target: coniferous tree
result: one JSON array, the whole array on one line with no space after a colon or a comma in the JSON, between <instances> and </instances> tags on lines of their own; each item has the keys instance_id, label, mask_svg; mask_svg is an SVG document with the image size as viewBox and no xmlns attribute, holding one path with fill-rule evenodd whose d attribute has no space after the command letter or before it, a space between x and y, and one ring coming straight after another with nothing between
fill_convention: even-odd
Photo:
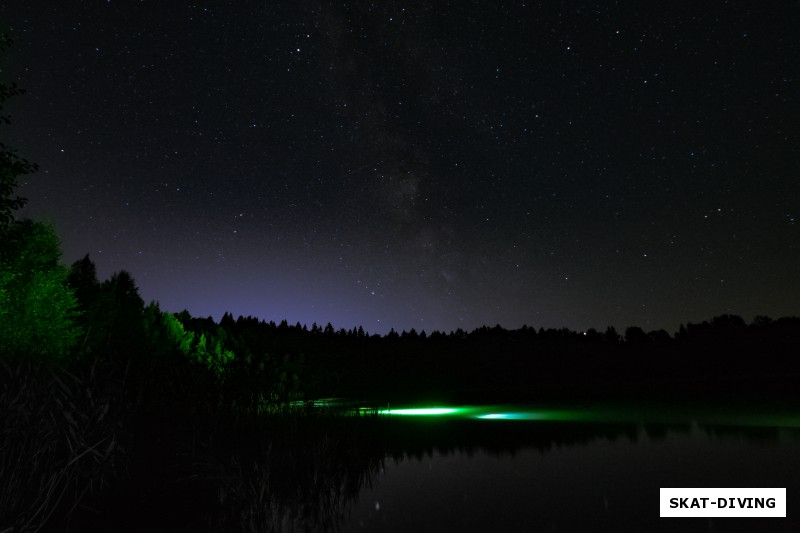
<instances>
[{"instance_id":1,"label":"coniferous tree","mask_svg":"<svg viewBox=\"0 0 800 533\"><path fill-rule=\"evenodd\" d=\"M80 304L86 307L82 321L85 332L81 345L82 350L90 354L124 354L131 355L147 346L145 331L144 303L139 294L132 276L126 271L117 272L109 279L96 285L92 281L94 265L85 258L73 265L70 278L81 295Z\"/></svg>"},{"instance_id":2,"label":"coniferous tree","mask_svg":"<svg viewBox=\"0 0 800 533\"><path fill-rule=\"evenodd\" d=\"M88 254L71 265L68 277L69 285L73 288L82 312L88 311L95 302L98 296L100 289L100 283L97 278L96 267Z\"/></svg>"},{"instance_id":3,"label":"coniferous tree","mask_svg":"<svg viewBox=\"0 0 800 533\"><path fill-rule=\"evenodd\" d=\"M100 312L104 317L107 328L104 332L106 336L106 348L116 352L130 352L140 347L143 335L143 323L144 303L138 292L134 279L128 272L123 270L112 275L112 277L101 284L98 302L102 304Z\"/></svg>"}]
</instances>

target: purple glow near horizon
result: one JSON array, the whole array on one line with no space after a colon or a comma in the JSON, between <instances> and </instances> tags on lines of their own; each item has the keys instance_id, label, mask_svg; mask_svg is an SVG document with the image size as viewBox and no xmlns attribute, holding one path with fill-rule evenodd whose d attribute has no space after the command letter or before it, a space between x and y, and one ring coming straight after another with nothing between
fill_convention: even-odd
<instances>
[{"instance_id":1,"label":"purple glow near horizon","mask_svg":"<svg viewBox=\"0 0 800 533\"><path fill-rule=\"evenodd\" d=\"M67 263L90 253L102 278L122 268L132 273L145 300L158 299L163 309L219 318L226 311L268 320L364 327L369 332L470 329L482 325L587 328L638 326L675 332L679 324L725 313L778 316L798 314L800 247L800 127L796 84L800 76L796 34L799 6L623 3L613 4L494 2L415 6L297 2L216 6L199 2L101 2L42 6L23 0L10 0L5 20L16 43L7 54L6 74L29 94L11 100L7 143L42 168L19 188L30 201L23 215L53 221L62 237Z\"/></svg>"}]
</instances>

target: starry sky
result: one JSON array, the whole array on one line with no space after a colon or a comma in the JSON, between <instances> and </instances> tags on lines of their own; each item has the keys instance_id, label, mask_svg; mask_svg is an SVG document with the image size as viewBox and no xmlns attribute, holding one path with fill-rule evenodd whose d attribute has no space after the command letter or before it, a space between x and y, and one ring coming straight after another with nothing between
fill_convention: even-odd
<instances>
[{"instance_id":1,"label":"starry sky","mask_svg":"<svg viewBox=\"0 0 800 533\"><path fill-rule=\"evenodd\" d=\"M370 332L471 328L481 325L590 328L638 326L668 329L724 313L779 316L800 314L800 5L796 2L489 1L153 0L0 1L0 25L16 42L3 60L3 76L29 91L6 105L14 123L3 129L4 140L42 168L23 182L18 192L30 200L22 215L54 223L61 236L67 264L89 253L101 279L122 268L133 273L145 301L158 300L162 309L218 318L226 311L273 320L363 327Z\"/></svg>"}]
</instances>

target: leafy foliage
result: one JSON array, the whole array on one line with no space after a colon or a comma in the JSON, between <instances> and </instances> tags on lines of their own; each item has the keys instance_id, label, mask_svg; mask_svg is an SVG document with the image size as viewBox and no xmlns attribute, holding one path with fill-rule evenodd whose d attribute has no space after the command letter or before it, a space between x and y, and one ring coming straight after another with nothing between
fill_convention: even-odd
<instances>
[{"instance_id":1,"label":"leafy foliage","mask_svg":"<svg viewBox=\"0 0 800 533\"><path fill-rule=\"evenodd\" d=\"M53 228L45 224L25 220L13 223L8 229L5 245L0 253L0 336L3 340L7 352L19 355L29 354L44 357L64 358L76 344L80 335L80 331L75 321L77 314L77 301L72 291L66 284L68 271L59 263L60 255L58 239Z\"/></svg>"},{"instance_id":2,"label":"leafy foliage","mask_svg":"<svg viewBox=\"0 0 800 533\"><path fill-rule=\"evenodd\" d=\"M5 232L13 221L13 211L20 209L25 205L26 199L12 195L18 184L17 180L21 176L38 171L38 166L17 155L16 151L0 143L0 236ZM10 124L10 117L3 113L5 102L11 97L24 94L24 90L18 88L16 84L6 84L0 80L0 124ZM5 34L0 34L0 52L4 52L12 43L11 39Z\"/></svg>"},{"instance_id":3,"label":"leafy foliage","mask_svg":"<svg viewBox=\"0 0 800 533\"><path fill-rule=\"evenodd\" d=\"M170 340L180 353L208 369L220 380L224 377L229 366L235 357L233 351L224 348L223 340L212 334L202 332L197 335L191 331L186 331L182 322L173 313L163 313L162 320Z\"/></svg>"}]
</instances>

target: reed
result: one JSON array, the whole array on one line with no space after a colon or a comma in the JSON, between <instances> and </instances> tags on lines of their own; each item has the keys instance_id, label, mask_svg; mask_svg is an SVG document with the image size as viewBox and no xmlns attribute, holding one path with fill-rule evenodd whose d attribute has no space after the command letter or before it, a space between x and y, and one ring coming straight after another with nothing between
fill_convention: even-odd
<instances>
[{"instance_id":1,"label":"reed","mask_svg":"<svg viewBox=\"0 0 800 533\"><path fill-rule=\"evenodd\" d=\"M41 530L53 517L68 518L87 496L104 489L124 462L124 452L119 445L119 423L117 399L98 384L97 367L93 365L86 375L79 375L51 362L21 359L13 362L0 360L0 527L2 531L24 532Z\"/></svg>"}]
</instances>

